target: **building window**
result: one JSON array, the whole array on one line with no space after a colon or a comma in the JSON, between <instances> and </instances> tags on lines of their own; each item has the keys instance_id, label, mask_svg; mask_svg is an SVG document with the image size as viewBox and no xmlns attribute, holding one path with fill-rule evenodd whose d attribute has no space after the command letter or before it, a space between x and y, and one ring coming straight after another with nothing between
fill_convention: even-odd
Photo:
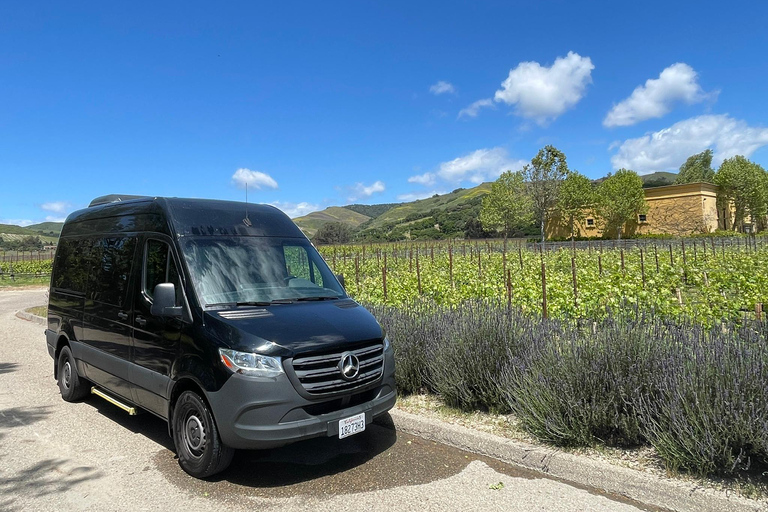
<instances>
[{"instance_id":1,"label":"building window","mask_svg":"<svg viewBox=\"0 0 768 512\"><path fill-rule=\"evenodd\" d=\"M639 220L639 222L647 222L647 218L646 214L639 214L638 218Z\"/></svg>"},{"instance_id":2,"label":"building window","mask_svg":"<svg viewBox=\"0 0 768 512\"><path fill-rule=\"evenodd\" d=\"M591 227L594 226L594 219L592 218L587 218L586 220L587 226Z\"/></svg>"}]
</instances>

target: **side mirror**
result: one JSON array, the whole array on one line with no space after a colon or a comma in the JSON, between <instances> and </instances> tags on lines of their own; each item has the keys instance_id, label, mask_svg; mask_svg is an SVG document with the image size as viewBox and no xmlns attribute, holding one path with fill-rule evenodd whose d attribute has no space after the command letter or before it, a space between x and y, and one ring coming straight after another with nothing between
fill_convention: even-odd
<instances>
[{"instance_id":1,"label":"side mirror","mask_svg":"<svg viewBox=\"0 0 768 512\"><path fill-rule=\"evenodd\" d=\"M182 307L175 305L176 298L175 287L174 283L162 283L155 286L153 301L150 311L152 315L164 317L182 317Z\"/></svg>"},{"instance_id":2,"label":"side mirror","mask_svg":"<svg viewBox=\"0 0 768 512\"><path fill-rule=\"evenodd\" d=\"M338 281L339 281L343 288L345 288L345 279L343 274L336 274L336 277Z\"/></svg>"}]
</instances>

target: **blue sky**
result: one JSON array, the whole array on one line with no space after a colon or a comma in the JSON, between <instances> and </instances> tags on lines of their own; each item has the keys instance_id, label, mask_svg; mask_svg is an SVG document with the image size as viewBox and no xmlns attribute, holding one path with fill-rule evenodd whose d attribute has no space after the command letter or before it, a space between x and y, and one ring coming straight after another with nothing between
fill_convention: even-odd
<instances>
[{"instance_id":1,"label":"blue sky","mask_svg":"<svg viewBox=\"0 0 768 512\"><path fill-rule=\"evenodd\" d=\"M407 200L491 180L502 170L519 168L547 143L564 150L570 167L594 178L624 166L642 173L675 169L690 155L711 146L717 161L741 153L768 168L768 30L768 6L762 2L465 2L248 2L223 4L188 2L114 4L110 2L0 3L0 222L26 223L60 219L107 192L244 200L243 183L249 182L249 200L276 204L291 215L351 202L374 203Z\"/></svg>"}]
</instances>

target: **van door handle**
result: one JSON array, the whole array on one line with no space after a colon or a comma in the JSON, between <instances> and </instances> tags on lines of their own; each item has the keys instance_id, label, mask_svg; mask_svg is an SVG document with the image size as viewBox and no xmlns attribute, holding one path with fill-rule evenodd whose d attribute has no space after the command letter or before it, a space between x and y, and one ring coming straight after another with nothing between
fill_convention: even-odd
<instances>
[{"instance_id":1,"label":"van door handle","mask_svg":"<svg viewBox=\"0 0 768 512\"><path fill-rule=\"evenodd\" d=\"M140 316L137 316L135 319L136 324L142 327L143 327L147 324L147 320Z\"/></svg>"},{"instance_id":2,"label":"van door handle","mask_svg":"<svg viewBox=\"0 0 768 512\"><path fill-rule=\"evenodd\" d=\"M119 319L124 320L124 321L128 319L128 314L124 312L120 311L117 315Z\"/></svg>"}]
</instances>

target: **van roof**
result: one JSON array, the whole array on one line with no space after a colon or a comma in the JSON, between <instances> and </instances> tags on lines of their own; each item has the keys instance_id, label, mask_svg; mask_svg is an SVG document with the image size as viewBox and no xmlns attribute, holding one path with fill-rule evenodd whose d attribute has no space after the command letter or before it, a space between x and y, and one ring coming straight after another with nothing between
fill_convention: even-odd
<instances>
[{"instance_id":1,"label":"van roof","mask_svg":"<svg viewBox=\"0 0 768 512\"><path fill-rule=\"evenodd\" d=\"M219 200L118 195L114 194L94 199L89 207L72 213L67 219L62 230L62 236L102 233L118 233L148 231L158 232L179 236L274 236L304 238L304 235L285 213L270 205Z\"/></svg>"}]
</instances>

